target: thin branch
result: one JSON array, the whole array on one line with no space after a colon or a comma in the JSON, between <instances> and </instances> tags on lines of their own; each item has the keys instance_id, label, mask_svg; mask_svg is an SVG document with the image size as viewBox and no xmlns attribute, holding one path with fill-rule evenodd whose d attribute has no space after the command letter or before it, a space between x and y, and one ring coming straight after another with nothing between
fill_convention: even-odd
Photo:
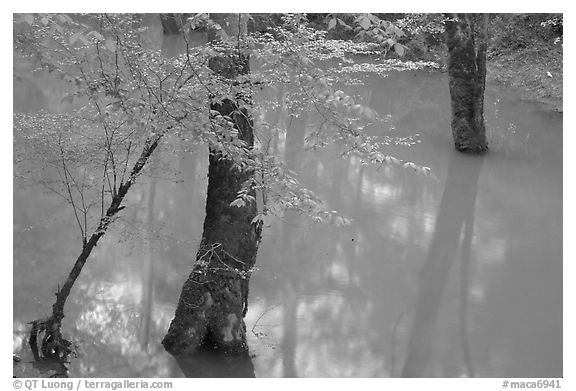
<instances>
[{"instance_id":1,"label":"thin branch","mask_svg":"<svg viewBox=\"0 0 576 391\"><path fill-rule=\"evenodd\" d=\"M84 168L83 175L82 187L79 191L81 199L83 215L84 219L84 232L87 232L88 226L87 220L88 210L90 206L87 207L85 203L84 194L85 183L86 177L86 168Z\"/></svg>"},{"instance_id":2,"label":"thin branch","mask_svg":"<svg viewBox=\"0 0 576 391\"><path fill-rule=\"evenodd\" d=\"M124 208L121 204L128 191L135 182L151 155L157 147L164 133L154 133L147 138L140 156L135 164L127 181L119 187L117 194L113 197L105 215L101 218L98 226L84 246L82 251L75 263L64 285L58 290L56 302L53 307L52 321L59 325L64 316L64 304L74 284L93 249L97 244L99 240L105 233L113 218L118 212Z\"/></svg>"},{"instance_id":3,"label":"thin branch","mask_svg":"<svg viewBox=\"0 0 576 391\"><path fill-rule=\"evenodd\" d=\"M120 184L121 186L124 182L124 177L126 172L127 172L130 155L131 151L132 141L130 140L127 147L126 157L125 162L124 169L123 169L120 181Z\"/></svg>"},{"instance_id":4,"label":"thin branch","mask_svg":"<svg viewBox=\"0 0 576 391\"><path fill-rule=\"evenodd\" d=\"M64 172L64 183L67 191L70 198L70 202L72 205L75 217L81 233L83 244L85 247L86 243L86 235L81 223L77 212L77 208L72 194L66 163L64 150L62 144L62 137L60 132L58 139L58 143L60 151L62 167Z\"/></svg>"}]
</instances>

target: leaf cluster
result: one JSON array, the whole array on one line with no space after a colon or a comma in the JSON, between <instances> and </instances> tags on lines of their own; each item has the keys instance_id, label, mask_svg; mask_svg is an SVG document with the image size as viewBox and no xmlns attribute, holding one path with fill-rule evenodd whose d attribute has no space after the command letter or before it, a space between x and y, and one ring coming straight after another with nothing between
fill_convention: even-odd
<instances>
[{"instance_id":1,"label":"leaf cluster","mask_svg":"<svg viewBox=\"0 0 576 391\"><path fill-rule=\"evenodd\" d=\"M345 146L343 156L355 155L367 162L405 165L381 152L384 146L412 142L388 137L369 136L366 128L385 121L359 97L353 96L337 85L347 80L331 61L337 58L352 64L349 56L368 48L368 42L348 43L326 39L326 32L311 28L304 14L284 14L278 24L264 33L229 35L218 21L205 14L195 14L184 19L181 32L187 48L175 57L165 57L157 46L147 45L147 29L139 15L90 14L86 15L24 14L14 16L14 46L28 61L58 77L71 86L71 92L62 98L70 103L79 102L81 107L69 113L58 116L42 113L15 116L15 134L18 140L25 139L26 153L60 173L59 191L77 209L87 190L96 191L91 199L99 201L100 207L79 207L85 217L98 210L93 217L102 217L105 198L113 197L126 179L127 170L137 162L138 152L151 135L176 135L189 142L204 143L235 163L233 169L252 170L256 179L245 187L254 188L264 194L263 215L292 208L313 216L315 220L343 222L310 191L301 185L293 172L287 170L281 157L268 147L274 127L257 120L255 128L256 144L253 149L239 138L235 118L249 113L257 119L268 103L252 100L264 88L286 88L285 104L294 115L304 112L313 112L319 125L307 134L307 147L313 149L336 143ZM368 13L355 18L357 35L382 47L392 48L400 55L403 47L396 41L404 34L394 25ZM233 72L229 75L214 71L214 59L248 55L255 65L249 74ZM194 47L188 39L188 32L204 28L216 35L216 39L204 45ZM235 111L228 116L209 108L225 101L235 101ZM252 200L248 190L241 192L233 204L239 207ZM237 21L239 25L246 25L251 16L240 16ZM81 229L86 233L88 223L79 222Z\"/></svg>"}]
</instances>

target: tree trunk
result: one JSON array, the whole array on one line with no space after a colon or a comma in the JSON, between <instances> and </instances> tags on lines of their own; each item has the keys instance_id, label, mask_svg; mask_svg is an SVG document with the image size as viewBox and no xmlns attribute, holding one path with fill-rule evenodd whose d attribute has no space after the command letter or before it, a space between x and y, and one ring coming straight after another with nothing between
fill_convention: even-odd
<instances>
[{"instance_id":1,"label":"tree trunk","mask_svg":"<svg viewBox=\"0 0 576 391\"><path fill-rule=\"evenodd\" d=\"M174 318L165 337L162 342L166 350L184 362L182 355L192 357L194 353L208 350L227 353L234 353L239 357L244 357L247 352L246 337L246 327L243 319L247 310L248 285L251 269L254 265L260 237L261 225L252 222L257 213L257 205L252 201L242 207L230 206L245 182L254 176L251 170L240 170L234 167L233 162L226 158L218 151L210 150L208 175L209 179L206 203L206 213L201 244L196 256L197 260L189 277L183 287ZM234 100L226 99L220 103L212 103L211 109L231 118L240 137L249 147L253 146L254 137L252 128L253 123L247 111L239 108ZM224 57L214 57L209 64L214 72L230 79L249 72L248 59L236 53ZM234 27L235 16L231 17L226 28ZM253 189L249 194L256 197ZM227 17L220 13L219 18ZM224 29L226 23L220 22Z\"/></svg>"},{"instance_id":2,"label":"tree trunk","mask_svg":"<svg viewBox=\"0 0 576 391\"><path fill-rule=\"evenodd\" d=\"M483 113L486 72L486 59L488 14L484 14L475 19L481 19L480 33L475 32L473 21L474 17L469 14L449 14L446 23L446 39L448 50L448 62L449 84L451 99L452 119L451 124L455 146L458 151L480 153L485 152L488 148Z\"/></svg>"}]
</instances>

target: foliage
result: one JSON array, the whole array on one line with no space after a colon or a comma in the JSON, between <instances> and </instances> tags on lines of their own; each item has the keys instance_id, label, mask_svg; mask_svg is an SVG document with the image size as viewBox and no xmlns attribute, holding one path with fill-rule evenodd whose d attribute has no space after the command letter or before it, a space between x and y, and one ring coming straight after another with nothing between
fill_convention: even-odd
<instances>
[{"instance_id":1,"label":"foliage","mask_svg":"<svg viewBox=\"0 0 576 391\"><path fill-rule=\"evenodd\" d=\"M331 62L334 58L344 59L345 48L333 41L326 40L326 32L311 29L304 14L285 14L277 26L264 33L246 34L250 15L238 14L227 20L203 14L162 17L163 31L171 33L179 31L187 47L174 57L164 56L159 48L147 43L145 26L138 15L87 14L83 15L49 14L14 15L14 47L28 61L71 86L61 100L70 104L70 110L58 114L45 112L14 115L17 176L39 183L71 204L82 241L82 250L57 297L50 317L33 321L29 343L36 360L54 359L66 361L74 346L61 336L60 330L66 300L93 249L123 208L124 198L163 139L173 135L195 143L204 143L218 156L232 162L231 170L250 172L250 176L231 204L240 208L257 201L251 190L258 189L261 199L259 213L253 221L258 228L264 218L291 209L310 215L315 221L347 224L347 220L331 210L309 190L303 187L269 142L279 135L269 131L274 128L260 123L255 133L257 140L255 147L240 138L235 119L265 108L252 101L256 88L286 86L288 106L294 115L313 111L320 123L307 136L308 148L319 148L336 142L344 146L343 156L356 155L367 163L396 164L427 174L429 170L384 154L382 147L395 144L412 144L414 140L371 136L367 130L372 125L385 122L359 98L346 93L338 82L344 80ZM370 14L355 17L357 37L375 43L385 53L391 49L402 56L405 47L396 41L404 33L389 22ZM237 71L233 57L242 60L252 56L260 68L250 73ZM191 32L203 30L212 38L208 44L193 46L189 41ZM214 108L225 104L233 108L227 116ZM224 28L222 22L237 25L237 35Z\"/></svg>"},{"instance_id":2,"label":"foliage","mask_svg":"<svg viewBox=\"0 0 576 391\"><path fill-rule=\"evenodd\" d=\"M164 58L157 47L143 45L146 29L137 15L94 15L28 14L15 16L15 46L26 58L69 83L72 90L62 99L81 104L79 109L56 116L46 113L15 116L15 135L35 151L33 160L45 159L44 170L56 170L58 180L42 183L64 197L79 213L77 217L84 238L90 225L103 215L105 199L111 199L137 158L136 152L151 134L175 135L189 141L205 143L234 161L237 169L254 169L258 183L250 183L264 193L267 204L262 211L262 216L289 207L311 215L318 221L342 221L308 190L303 188L293 173L286 170L282 161L266 144L274 135L274 129L262 123L257 128L257 148L250 149L240 140L230 118L210 110L206 103L253 96L256 87L286 85L290 90L288 96L289 104L295 112L314 111L320 118L319 127L307 136L309 148L320 148L334 142L346 145L346 155L357 155L367 162L394 163L394 159L380 152L383 146L405 141L387 137L371 137L363 130L382 119L358 98L348 95L337 84L344 78L329 62L338 57L350 63L345 54L366 51L370 43L351 44L326 39L326 32L311 28L304 14L286 14L266 33L254 33L247 36L228 36L221 27L205 14L192 15L183 26L182 36L186 39L187 30L202 28L215 32L221 42L195 47L187 44L186 51L174 58ZM386 50L392 48L400 53L403 47L395 41L404 34L392 24L370 14L355 16L357 36L374 42ZM260 64L259 69L230 81L218 76L208 66L211 58L237 49ZM248 99L240 100L239 108L257 111L266 109ZM19 156L19 162L31 161L30 156ZM90 189L95 192L90 196L83 194Z\"/></svg>"},{"instance_id":3,"label":"foliage","mask_svg":"<svg viewBox=\"0 0 576 391\"><path fill-rule=\"evenodd\" d=\"M493 53L500 53L514 50L539 47L543 44L552 45L556 42L560 42L556 39L561 39L563 32L562 14L495 14L491 28L493 33L493 38L490 46Z\"/></svg>"},{"instance_id":4,"label":"foliage","mask_svg":"<svg viewBox=\"0 0 576 391\"><path fill-rule=\"evenodd\" d=\"M554 38L554 44L561 42L563 38L563 15L556 15L551 18L544 21L540 23L540 27L548 28L554 33L558 35L558 36Z\"/></svg>"},{"instance_id":5,"label":"foliage","mask_svg":"<svg viewBox=\"0 0 576 391\"><path fill-rule=\"evenodd\" d=\"M328 31L338 28L340 30L351 34L354 33L353 38L358 41L363 42L372 42L377 44L377 47L385 53L392 50L401 58L404 54L407 47L399 42L406 34L392 22L381 18L375 14L369 13L363 14L327 14L324 19Z\"/></svg>"}]
</instances>

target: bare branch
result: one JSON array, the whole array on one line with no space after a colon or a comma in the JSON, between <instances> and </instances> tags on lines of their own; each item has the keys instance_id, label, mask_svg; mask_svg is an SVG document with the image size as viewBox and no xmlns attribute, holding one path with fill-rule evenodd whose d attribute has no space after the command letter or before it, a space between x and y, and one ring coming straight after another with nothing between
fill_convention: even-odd
<instances>
[{"instance_id":1,"label":"bare branch","mask_svg":"<svg viewBox=\"0 0 576 391\"><path fill-rule=\"evenodd\" d=\"M69 196L69 200L72 206L76 220L80 230L82 238L83 244L85 247L86 243L86 235L77 212L77 207L75 203L74 198L72 194L70 181L66 164L64 149L62 145L61 132L58 138L58 145L60 149L61 158L62 166L64 174L64 181L63 181Z\"/></svg>"}]
</instances>

